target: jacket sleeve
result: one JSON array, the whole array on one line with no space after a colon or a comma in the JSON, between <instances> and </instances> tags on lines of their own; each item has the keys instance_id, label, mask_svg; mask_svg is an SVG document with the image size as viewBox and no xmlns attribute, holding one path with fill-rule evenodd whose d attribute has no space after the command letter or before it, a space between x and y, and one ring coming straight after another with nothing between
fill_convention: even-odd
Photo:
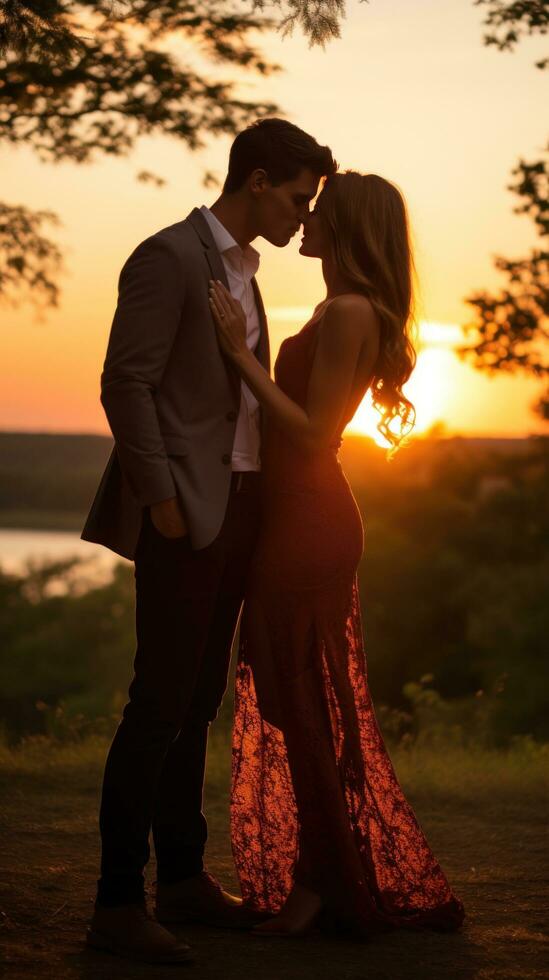
<instances>
[{"instance_id":1,"label":"jacket sleeve","mask_svg":"<svg viewBox=\"0 0 549 980\"><path fill-rule=\"evenodd\" d=\"M174 496L176 492L159 426L155 402L155 393L163 375L180 322L184 296L184 285L177 257L166 244L154 237L141 243L128 259L120 273L118 301L112 325L101 381L101 399L115 440L120 466L137 500L144 506Z\"/></svg>"}]
</instances>

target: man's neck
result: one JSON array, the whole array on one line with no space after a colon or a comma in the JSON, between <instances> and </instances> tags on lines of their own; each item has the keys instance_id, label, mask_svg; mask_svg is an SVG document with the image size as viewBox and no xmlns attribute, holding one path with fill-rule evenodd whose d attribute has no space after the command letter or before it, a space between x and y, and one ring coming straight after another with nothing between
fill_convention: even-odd
<instances>
[{"instance_id":1,"label":"man's neck","mask_svg":"<svg viewBox=\"0 0 549 980\"><path fill-rule=\"evenodd\" d=\"M245 203L237 193L232 195L222 194L209 209L236 241L241 249L245 249L256 236L251 226Z\"/></svg>"}]
</instances>

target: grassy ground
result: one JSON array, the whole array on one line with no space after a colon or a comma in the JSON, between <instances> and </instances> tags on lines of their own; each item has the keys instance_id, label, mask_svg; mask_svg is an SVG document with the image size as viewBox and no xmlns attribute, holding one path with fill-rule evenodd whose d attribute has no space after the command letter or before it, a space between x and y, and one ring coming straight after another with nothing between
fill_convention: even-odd
<instances>
[{"instance_id":1,"label":"grassy ground","mask_svg":"<svg viewBox=\"0 0 549 980\"><path fill-rule=\"evenodd\" d=\"M264 939L197 926L182 930L195 949L197 958L193 965L158 968L139 965L86 949L82 940L91 910L98 863L97 807L106 742L92 739L79 745L56 746L36 739L17 751L0 748L1 837L0 938L7 975L13 980L54 977L58 980L137 980L141 977L182 973L203 980L220 977L276 980L444 980L467 978L514 980L547 977L547 866L543 835L546 827L547 809L543 786L547 779L548 757L525 744L506 754L477 750L470 752L453 748L392 753L397 771L434 850L466 907L468 917L462 932L452 935L401 932L385 935L366 944L315 937L291 941ZM228 748L221 735L213 736L210 754L207 801L210 830L208 866L227 886L235 887L227 829Z\"/></svg>"}]
</instances>

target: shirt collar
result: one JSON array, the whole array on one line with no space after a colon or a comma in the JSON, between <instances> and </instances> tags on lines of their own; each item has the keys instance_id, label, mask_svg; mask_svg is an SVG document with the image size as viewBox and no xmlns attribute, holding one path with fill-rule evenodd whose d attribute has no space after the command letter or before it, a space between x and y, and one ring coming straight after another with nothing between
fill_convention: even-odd
<instances>
[{"instance_id":1,"label":"shirt collar","mask_svg":"<svg viewBox=\"0 0 549 980\"><path fill-rule=\"evenodd\" d=\"M221 255L225 254L228 259L237 254L242 257L252 276L256 273L259 267L260 259L260 255L258 251L249 244L243 250L238 244L230 233L214 214L207 207L203 205L200 210L208 224L211 231L216 247Z\"/></svg>"}]
</instances>

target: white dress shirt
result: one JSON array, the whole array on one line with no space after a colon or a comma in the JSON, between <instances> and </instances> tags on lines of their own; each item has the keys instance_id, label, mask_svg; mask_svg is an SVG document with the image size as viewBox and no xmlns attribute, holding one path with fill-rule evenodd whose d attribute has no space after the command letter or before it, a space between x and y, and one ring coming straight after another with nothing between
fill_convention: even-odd
<instances>
[{"instance_id":1,"label":"white dress shirt","mask_svg":"<svg viewBox=\"0 0 549 980\"><path fill-rule=\"evenodd\" d=\"M250 244L243 250L223 225L207 207L202 206L200 210L209 226L216 246L221 256L232 296L241 303L246 316L247 326L247 346L251 351L256 347L260 334L260 321L251 280L259 268L260 255ZM259 403L247 385L242 380L240 406L236 427L232 455L232 471L260 470L260 422Z\"/></svg>"}]
</instances>

